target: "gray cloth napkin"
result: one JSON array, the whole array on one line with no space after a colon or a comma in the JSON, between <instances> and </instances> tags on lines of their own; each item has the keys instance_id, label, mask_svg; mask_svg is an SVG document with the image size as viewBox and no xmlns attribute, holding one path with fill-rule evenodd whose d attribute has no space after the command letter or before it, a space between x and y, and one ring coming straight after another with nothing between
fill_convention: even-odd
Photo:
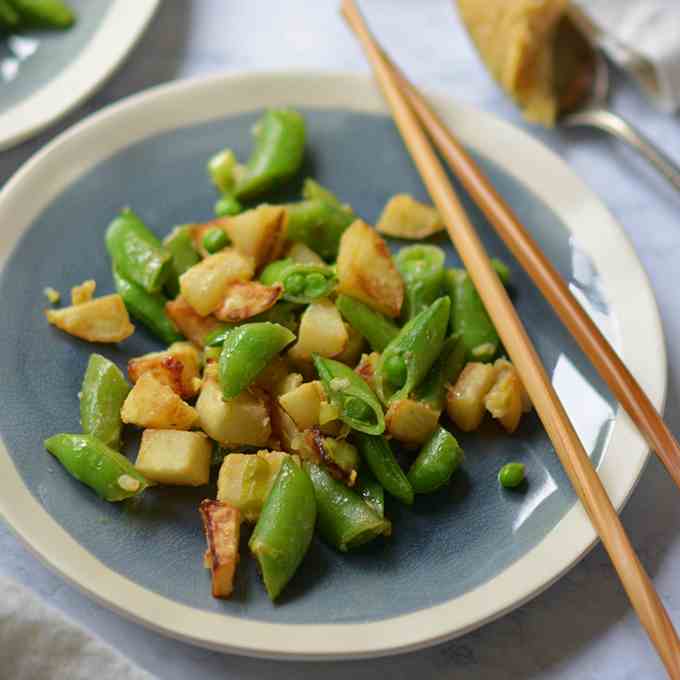
<instances>
[{"instance_id":1,"label":"gray cloth napkin","mask_svg":"<svg viewBox=\"0 0 680 680\"><path fill-rule=\"evenodd\" d=\"M151 675L133 665L114 649L73 623L56 610L46 605L25 587L0 576L0 676L4 680L117 680L153 680Z\"/></svg>"}]
</instances>

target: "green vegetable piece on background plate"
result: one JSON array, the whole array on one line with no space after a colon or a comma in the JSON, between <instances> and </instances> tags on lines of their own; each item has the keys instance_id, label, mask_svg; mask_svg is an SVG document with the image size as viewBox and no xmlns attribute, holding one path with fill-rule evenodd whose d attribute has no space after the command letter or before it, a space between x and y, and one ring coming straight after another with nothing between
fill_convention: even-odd
<instances>
[{"instance_id":1,"label":"green vegetable piece on background plate","mask_svg":"<svg viewBox=\"0 0 680 680\"><path fill-rule=\"evenodd\" d=\"M179 277L191 267L198 263L201 259L199 254L195 248L191 231L191 225L181 225L174 228L167 237L163 240L163 246L171 254L171 262L170 273L165 283L165 287L167 291L174 299L180 292Z\"/></svg>"},{"instance_id":2,"label":"green vegetable piece on background plate","mask_svg":"<svg viewBox=\"0 0 680 680\"><path fill-rule=\"evenodd\" d=\"M75 22L76 16L73 10L65 3L60 0L9 0L9 4L19 14L19 23L28 27L63 29L70 28Z\"/></svg>"},{"instance_id":3,"label":"green vegetable piece on background plate","mask_svg":"<svg viewBox=\"0 0 680 680\"><path fill-rule=\"evenodd\" d=\"M387 346L399 333L399 329L393 321L379 312L372 309L360 301L345 295L339 295L336 301L336 306L347 322L361 335L367 340L373 351L382 352Z\"/></svg>"},{"instance_id":4,"label":"green vegetable piece on background plate","mask_svg":"<svg viewBox=\"0 0 680 680\"><path fill-rule=\"evenodd\" d=\"M328 296L333 290L337 283L337 279L332 268L317 265L296 263L288 259L283 259L271 263L265 268L260 276L260 281L266 285L281 283L284 287L283 298L288 301L307 305L317 299Z\"/></svg>"},{"instance_id":5,"label":"green vegetable piece on background plate","mask_svg":"<svg viewBox=\"0 0 680 680\"><path fill-rule=\"evenodd\" d=\"M500 484L505 488L511 489L519 486L525 481L525 465L518 463L508 463L501 468L498 476Z\"/></svg>"},{"instance_id":6,"label":"green vegetable piece on background plate","mask_svg":"<svg viewBox=\"0 0 680 680\"><path fill-rule=\"evenodd\" d=\"M408 478L416 494L425 494L433 492L445 485L464 460L464 453L456 440L445 428L439 427L423 447L408 472Z\"/></svg>"},{"instance_id":7,"label":"green vegetable piece on background plate","mask_svg":"<svg viewBox=\"0 0 680 680\"><path fill-rule=\"evenodd\" d=\"M401 248L395 258L395 263L405 283L405 291L404 306L402 310L402 317L407 321L413 318L425 308L432 304L441 294L444 278L444 271L445 253L440 247L429 245L414 245Z\"/></svg>"},{"instance_id":8,"label":"green vegetable piece on background plate","mask_svg":"<svg viewBox=\"0 0 680 680\"><path fill-rule=\"evenodd\" d=\"M148 481L141 475L127 458L90 434L57 434L44 441L46 449L58 459L71 475L94 490L99 496L108 501L116 502L139 494L149 485Z\"/></svg>"}]
</instances>

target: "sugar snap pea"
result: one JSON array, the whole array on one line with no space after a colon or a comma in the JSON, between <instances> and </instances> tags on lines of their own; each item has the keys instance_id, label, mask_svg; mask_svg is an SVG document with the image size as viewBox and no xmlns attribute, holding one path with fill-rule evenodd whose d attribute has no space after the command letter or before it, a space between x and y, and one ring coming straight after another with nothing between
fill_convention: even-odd
<instances>
[{"instance_id":1,"label":"sugar snap pea","mask_svg":"<svg viewBox=\"0 0 680 680\"><path fill-rule=\"evenodd\" d=\"M286 204L286 226L288 239L295 242L302 242L320 255L323 259L329 260L337 256L341 235L355 221L356 217L346 210L336 207L322 199L311 199L295 203Z\"/></svg>"},{"instance_id":2,"label":"sugar snap pea","mask_svg":"<svg viewBox=\"0 0 680 680\"><path fill-rule=\"evenodd\" d=\"M14 29L19 25L20 18L19 15L8 0L0 0L0 30L7 29L7 30Z\"/></svg>"},{"instance_id":3,"label":"sugar snap pea","mask_svg":"<svg viewBox=\"0 0 680 680\"><path fill-rule=\"evenodd\" d=\"M303 184L302 195L305 200L313 200L318 199L323 201L333 207L352 213L351 209L340 201L330 190L324 187L314 180L310 178L306 178Z\"/></svg>"},{"instance_id":4,"label":"sugar snap pea","mask_svg":"<svg viewBox=\"0 0 680 680\"><path fill-rule=\"evenodd\" d=\"M391 319L372 309L360 301L345 295L339 295L336 301L336 305L341 314L354 329L367 340L373 351L382 352L385 348L398 334L399 329Z\"/></svg>"},{"instance_id":5,"label":"sugar snap pea","mask_svg":"<svg viewBox=\"0 0 680 680\"><path fill-rule=\"evenodd\" d=\"M287 457L283 462L273 486L267 497L249 543L249 548L257 560L268 595L272 601L276 599L293 576L305 556L312 538L317 514L317 504L315 496L315 489L307 473Z\"/></svg>"},{"instance_id":6,"label":"sugar snap pea","mask_svg":"<svg viewBox=\"0 0 680 680\"><path fill-rule=\"evenodd\" d=\"M444 278L444 267L445 255L443 250L436 246L420 244L401 248L395 258L395 263L405 283L405 295L402 315L405 320L410 320L426 307L433 303L441 294Z\"/></svg>"},{"instance_id":7,"label":"sugar snap pea","mask_svg":"<svg viewBox=\"0 0 680 680\"><path fill-rule=\"evenodd\" d=\"M130 391L130 387L122 373L115 364L101 355L95 353L90 356L79 395L81 427L84 433L92 435L114 450L119 450L122 425L120 413L124 401Z\"/></svg>"},{"instance_id":8,"label":"sugar snap pea","mask_svg":"<svg viewBox=\"0 0 680 680\"><path fill-rule=\"evenodd\" d=\"M421 494L432 493L447 483L453 474L463 461L464 454L456 439L444 428L438 427L423 447L408 471L408 478L415 493Z\"/></svg>"},{"instance_id":9,"label":"sugar snap pea","mask_svg":"<svg viewBox=\"0 0 680 680\"><path fill-rule=\"evenodd\" d=\"M363 466L359 473L354 487L361 497L380 517L384 517L384 489L375 478L367 466Z\"/></svg>"},{"instance_id":10,"label":"sugar snap pea","mask_svg":"<svg viewBox=\"0 0 680 680\"><path fill-rule=\"evenodd\" d=\"M355 430L369 434L381 434L385 428L384 414L380 402L364 380L345 364L314 354L313 358L316 369L330 403L337 407L340 412L340 419Z\"/></svg>"},{"instance_id":11,"label":"sugar snap pea","mask_svg":"<svg viewBox=\"0 0 680 680\"><path fill-rule=\"evenodd\" d=\"M317 506L317 521L320 534L326 542L344 552L369 542L386 531L387 521L382 517L354 491L341 482L333 478L323 467L307 461L303 464L313 485Z\"/></svg>"},{"instance_id":12,"label":"sugar snap pea","mask_svg":"<svg viewBox=\"0 0 680 680\"><path fill-rule=\"evenodd\" d=\"M170 344L183 338L174 323L167 315L165 308L167 300L161 293L149 293L139 285L125 278L114 265L113 274L114 284L131 316L142 323L155 335L165 343Z\"/></svg>"},{"instance_id":13,"label":"sugar snap pea","mask_svg":"<svg viewBox=\"0 0 680 680\"><path fill-rule=\"evenodd\" d=\"M90 487L103 499L113 502L120 501L140 493L149 485L148 481L141 475L127 458L90 434L57 434L44 441L47 450L57 458L72 476Z\"/></svg>"},{"instance_id":14,"label":"sugar snap pea","mask_svg":"<svg viewBox=\"0 0 680 680\"><path fill-rule=\"evenodd\" d=\"M106 233L106 244L108 251L121 275L127 279L138 284L148 292L159 292L172 272L171 254L162 247L158 239L130 209L125 209L110 224Z\"/></svg>"},{"instance_id":15,"label":"sugar snap pea","mask_svg":"<svg viewBox=\"0 0 680 680\"><path fill-rule=\"evenodd\" d=\"M376 367L375 376L376 391L384 404L395 399L408 397L426 376L429 370L441 352L449 320L450 299L444 296L423 310L406 324L384 350Z\"/></svg>"},{"instance_id":16,"label":"sugar snap pea","mask_svg":"<svg viewBox=\"0 0 680 680\"><path fill-rule=\"evenodd\" d=\"M74 24L76 17L74 11L65 3L61 0L9 0L9 3L19 15L20 23L25 25L46 28L65 29L69 28Z\"/></svg>"},{"instance_id":17,"label":"sugar snap pea","mask_svg":"<svg viewBox=\"0 0 680 680\"><path fill-rule=\"evenodd\" d=\"M404 503L409 505L413 503L413 490L410 483L396 459L387 440L382 436L372 436L356 432L352 436L364 460L379 483L388 493Z\"/></svg>"},{"instance_id":18,"label":"sugar snap pea","mask_svg":"<svg viewBox=\"0 0 680 680\"><path fill-rule=\"evenodd\" d=\"M164 286L168 292L174 299L180 292L179 277L188 269L199 262L201 258L194 246L193 238L191 232L191 225L181 225L174 228L167 237L163 240L163 246L171 254L171 261L170 272Z\"/></svg>"},{"instance_id":19,"label":"sugar snap pea","mask_svg":"<svg viewBox=\"0 0 680 680\"><path fill-rule=\"evenodd\" d=\"M280 325L267 322L254 322L235 327L224 339L218 367L219 380L224 398L228 399L236 397L254 381L257 376L268 364L271 359L295 339L295 335L288 329Z\"/></svg>"},{"instance_id":20,"label":"sugar snap pea","mask_svg":"<svg viewBox=\"0 0 680 680\"><path fill-rule=\"evenodd\" d=\"M414 400L424 402L437 412L443 409L447 384L453 384L464 367L466 356L466 350L458 335L452 335L444 341L440 354L421 384L416 388L412 396Z\"/></svg>"},{"instance_id":21,"label":"sugar snap pea","mask_svg":"<svg viewBox=\"0 0 680 680\"><path fill-rule=\"evenodd\" d=\"M307 264L296 263L289 259L284 259L270 263L263 271L260 276L260 280L267 285L272 285L279 282L284 286L283 298L288 301L297 303L306 304L322 297L328 296L334 289L337 281L334 271L329 267Z\"/></svg>"},{"instance_id":22,"label":"sugar snap pea","mask_svg":"<svg viewBox=\"0 0 680 680\"><path fill-rule=\"evenodd\" d=\"M256 124L254 130L255 148L242 174L236 181L232 195L239 201L249 201L261 196L289 180L298 172L303 160L305 140L305 127L304 120L300 114L291 110L283 109L279 110L268 110Z\"/></svg>"},{"instance_id":23,"label":"sugar snap pea","mask_svg":"<svg viewBox=\"0 0 680 680\"><path fill-rule=\"evenodd\" d=\"M242 166L239 165L235 155L230 149L224 149L211 157L207 165L208 174L215 185L223 194L228 195L233 189L235 185L237 176L242 170Z\"/></svg>"}]
</instances>

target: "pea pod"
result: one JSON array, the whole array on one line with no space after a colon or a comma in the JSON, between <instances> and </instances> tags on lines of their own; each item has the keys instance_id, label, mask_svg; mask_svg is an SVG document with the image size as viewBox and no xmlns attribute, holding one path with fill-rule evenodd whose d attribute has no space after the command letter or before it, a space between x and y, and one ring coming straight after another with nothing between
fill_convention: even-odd
<instances>
[{"instance_id":1,"label":"pea pod","mask_svg":"<svg viewBox=\"0 0 680 680\"><path fill-rule=\"evenodd\" d=\"M380 403L365 381L350 368L343 363L314 354L312 359L330 403L338 408L340 412L340 419L355 430L369 434L381 434L385 428L384 414Z\"/></svg>"},{"instance_id":2,"label":"pea pod","mask_svg":"<svg viewBox=\"0 0 680 680\"><path fill-rule=\"evenodd\" d=\"M308 304L319 298L326 297L333 291L337 283L337 278L334 272L330 267L296 263L289 259L284 259L270 263L262 272L260 279L265 285L272 285L279 282L284 286L283 298L288 301L303 304Z\"/></svg>"},{"instance_id":3,"label":"pea pod","mask_svg":"<svg viewBox=\"0 0 680 680\"><path fill-rule=\"evenodd\" d=\"M336 301L336 305L341 314L354 329L367 340L373 351L382 352L385 348L398 334L399 329L391 319L372 309L360 301L345 295L339 295Z\"/></svg>"},{"instance_id":4,"label":"pea pod","mask_svg":"<svg viewBox=\"0 0 680 680\"><path fill-rule=\"evenodd\" d=\"M198 263L201 259L199 254L195 249L190 225L182 225L174 228L170 234L163 240L163 246L171 254L171 261L170 272L165 283L166 290L174 298L180 293L179 277L192 266Z\"/></svg>"},{"instance_id":5,"label":"pea pod","mask_svg":"<svg viewBox=\"0 0 680 680\"><path fill-rule=\"evenodd\" d=\"M408 471L408 478L415 493L424 494L433 492L445 485L464 460L464 454L456 439L444 428L438 427L423 447Z\"/></svg>"},{"instance_id":6,"label":"pea pod","mask_svg":"<svg viewBox=\"0 0 680 680\"><path fill-rule=\"evenodd\" d=\"M405 295L402 315L405 320L410 320L432 303L440 296L444 280L444 267L445 255L443 250L437 246L420 244L402 248L395 257L395 263L405 283Z\"/></svg>"},{"instance_id":7,"label":"pea pod","mask_svg":"<svg viewBox=\"0 0 680 680\"><path fill-rule=\"evenodd\" d=\"M384 350L376 367L375 376L376 390L383 403L402 398L407 398L426 376L431 367L441 352L449 320L450 301L448 297L441 297L422 311L405 325Z\"/></svg>"},{"instance_id":8,"label":"pea pod","mask_svg":"<svg viewBox=\"0 0 680 680\"><path fill-rule=\"evenodd\" d=\"M324 187L314 180L310 178L306 178L303 184L302 195L305 200L313 200L318 199L323 201L332 207L340 209L351 214L352 212L350 208L344 204L328 189Z\"/></svg>"},{"instance_id":9,"label":"pea pod","mask_svg":"<svg viewBox=\"0 0 680 680\"><path fill-rule=\"evenodd\" d=\"M10 3L19 16L20 23L24 25L44 28L65 29L69 28L74 24L76 17L72 9L65 3L60 0L10 0Z\"/></svg>"},{"instance_id":10,"label":"pea pod","mask_svg":"<svg viewBox=\"0 0 680 680\"><path fill-rule=\"evenodd\" d=\"M165 343L170 344L184 338L173 322L167 315L165 308L167 300L161 293L149 293L140 286L126 279L114 267L113 274L114 284L131 316L142 323L155 335Z\"/></svg>"},{"instance_id":11,"label":"pea pod","mask_svg":"<svg viewBox=\"0 0 680 680\"><path fill-rule=\"evenodd\" d=\"M358 492L361 497L380 517L384 517L384 489L375 478L368 467L364 466L361 470L354 485L354 489Z\"/></svg>"},{"instance_id":12,"label":"pea pod","mask_svg":"<svg viewBox=\"0 0 680 680\"><path fill-rule=\"evenodd\" d=\"M229 333L235 326L230 324L221 324L206 334L203 339L203 345L206 347L220 347L223 345L224 341Z\"/></svg>"},{"instance_id":13,"label":"pea pod","mask_svg":"<svg viewBox=\"0 0 680 680\"><path fill-rule=\"evenodd\" d=\"M340 240L343 233L356 219L353 214L345 210L334 206L321 199L313 199L294 203L286 204L286 220L287 238L292 241L303 243L327 260L335 258L338 252Z\"/></svg>"},{"instance_id":14,"label":"pea pod","mask_svg":"<svg viewBox=\"0 0 680 680\"><path fill-rule=\"evenodd\" d=\"M382 436L372 436L355 432L352 436L364 460L379 483L388 493L404 503L409 505L413 503L413 490L410 483L396 459L386 439Z\"/></svg>"},{"instance_id":15,"label":"pea pod","mask_svg":"<svg viewBox=\"0 0 680 680\"><path fill-rule=\"evenodd\" d=\"M89 486L101 497L107 501L116 502L141 493L149 484L126 457L106 445L90 434L57 434L45 440L44 445L76 479Z\"/></svg>"},{"instance_id":16,"label":"pea pod","mask_svg":"<svg viewBox=\"0 0 680 680\"><path fill-rule=\"evenodd\" d=\"M8 0L0 0L0 30L8 30L15 29L19 24L20 19L18 14Z\"/></svg>"},{"instance_id":17,"label":"pea pod","mask_svg":"<svg viewBox=\"0 0 680 680\"><path fill-rule=\"evenodd\" d=\"M162 247L158 239L130 209L125 209L109 226L106 233L106 244L108 251L121 275L140 286L148 292L159 292L172 272L171 254Z\"/></svg>"},{"instance_id":18,"label":"pea pod","mask_svg":"<svg viewBox=\"0 0 680 680\"><path fill-rule=\"evenodd\" d=\"M122 373L115 364L99 354L91 354L79 394L81 426L85 434L90 434L115 450L119 450L122 425L120 411L124 401L130 391L130 387Z\"/></svg>"},{"instance_id":19,"label":"pea pod","mask_svg":"<svg viewBox=\"0 0 680 680\"><path fill-rule=\"evenodd\" d=\"M354 491L341 482L333 478L323 467L306 461L304 467L313 485L317 508L317 516L319 532L325 541L339 550L345 552L369 542L379 535L385 532L388 523Z\"/></svg>"},{"instance_id":20,"label":"pea pod","mask_svg":"<svg viewBox=\"0 0 680 680\"><path fill-rule=\"evenodd\" d=\"M304 154L305 136L305 125L301 114L291 110L268 110L255 126L255 148L243 172L236 182L232 195L239 201L250 201L276 188L293 177L301 166Z\"/></svg>"},{"instance_id":21,"label":"pea pod","mask_svg":"<svg viewBox=\"0 0 680 680\"><path fill-rule=\"evenodd\" d=\"M295 339L294 334L285 327L267 322L254 322L235 327L225 338L219 360L218 371L223 397L229 399L236 397L253 382L259 373L267 366L271 359Z\"/></svg>"},{"instance_id":22,"label":"pea pod","mask_svg":"<svg viewBox=\"0 0 680 680\"><path fill-rule=\"evenodd\" d=\"M458 335L448 337L444 342L439 356L422 382L416 389L412 396L413 400L424 402L434 410L439 412L443 409L447 384L453 384L464 367L466 355L466 350Z\"/></svg>"},{"instance_id":23,"label":"pea pod","mask_svg":"<svg viewBox=\"0 0 680 680\"><path fill-rule=\"evenodd\" d=\"M211 157L207 165L208 174L215 185L222 193L228 195L233 189L236 181L236 177L242 170L242 166L239 166L235 154L229 149L224 149Z\"/></svg>"},{"instance_id":24,"label":"pea pod","mask_svg":"<svg viewBox=\"0 0 680 680\"><path fill-rule=\"evenodd\" d=\"M267 497L249 542L249 548L256 559L268 594L272 601L276 599L293 576L305 556L312 538L317 514L317 506L314 488L307 473L295 464L291 459L287 458L283 462L275 482Z\"/></svg>"}]
</instances>

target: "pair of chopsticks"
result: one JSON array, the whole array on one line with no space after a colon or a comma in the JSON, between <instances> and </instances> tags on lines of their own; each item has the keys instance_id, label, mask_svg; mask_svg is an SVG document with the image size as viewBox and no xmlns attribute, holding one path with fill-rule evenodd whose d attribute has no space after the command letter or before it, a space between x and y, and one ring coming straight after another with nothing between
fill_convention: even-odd
<instances>
[{"instance_id":1,"label":"pair of chopsticks","mask_svg":"<svg viewBox=\"0 0 680 680\"><path fill-rule=\"evenodd\" d=\"M477 289L509 355L554 446L556 452L575 490L612 561L629 598L671 678L680 680L680 641L663 605L629 540L617 514L573 427L515 310L425 133L424 127L437 147L501 237L550 303L668 469L675 482L680 486L680 447L641 388L570 292L567 286L510 209L423 98L390 61L373 37L353 0L342 0L342 12L361 44L392 112L393 117L425 185L447 228L448 233Z\"/></svg>"}]
</instances>

